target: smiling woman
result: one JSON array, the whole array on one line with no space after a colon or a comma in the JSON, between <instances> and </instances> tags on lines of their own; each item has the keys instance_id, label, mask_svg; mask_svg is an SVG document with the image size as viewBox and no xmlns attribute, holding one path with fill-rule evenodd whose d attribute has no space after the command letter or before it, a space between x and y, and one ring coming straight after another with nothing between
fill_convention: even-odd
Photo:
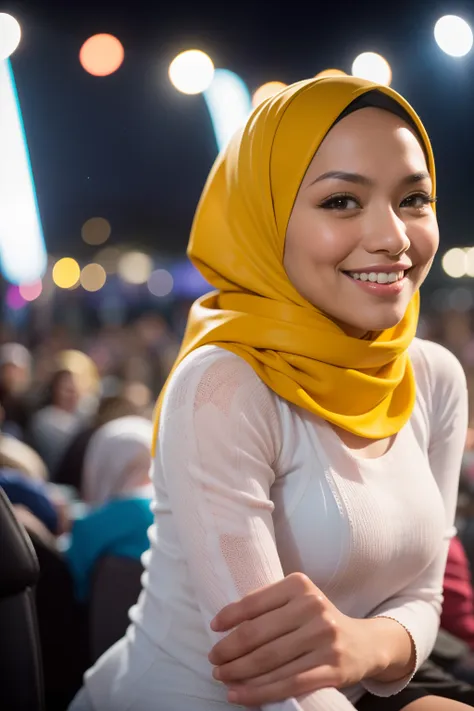
<instances>
[{"instance_id":1,"label":"smiling woman","mask_svg":"<svg viewBox=\"0 0 474 711\"><path fill-rule=\"evenodd\" d=\"M435 200L431 178L426 166L425 155L417 134L402 118L384 109L369 107L350 113L337 123L326 137L311 162L299 189L289 222L286 236L284 264L289 278L307 300L338 321L346 333L359 337L370 331L380 331L394 326L401 321L411 300L426 277L438 245L438 232L435 215L431 207ZM343 166L345 170L330 170L332 165Z\"/></svg>"},{"instance_id":2,"label":"smiling woman","mask_svg":"<svg viewBox=\"0 0 474 711\"><path fill-rule=\"evenodd\" d=\"M434 210L435 172L429 138L413 109L393 90L350 77L328 77L294 84L260 104L212 169L196 214L189 246L190 258L216 290L193 305L180 355L157 407L154 462L155 517L142 596L133 611L130 631L86 674L85 685L70 711L203 711L250 707L271 711L424 711L457 711L467 707L410 685L413 674L429 655L437 633L448 542L452 535L460 465L466 433L467 403L464 373L455 358L442 347L416 339L420 288L437 249L438 231Z\"/></svg>"}]
</instances>

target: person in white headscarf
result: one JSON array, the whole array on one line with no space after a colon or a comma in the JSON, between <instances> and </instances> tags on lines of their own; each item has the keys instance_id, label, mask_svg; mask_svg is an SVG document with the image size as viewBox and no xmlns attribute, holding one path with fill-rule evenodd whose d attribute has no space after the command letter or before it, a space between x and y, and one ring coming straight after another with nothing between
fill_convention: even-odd
<instances>
[{"instance_id":1,"label":"person in white headscarf","mask_svg":"<svg viewBox=\"0 0 474 711\"><path fill-rule=\"evenodd\" d=\"M150 444L152 436L152 423L143 417L131 416L117 419L102 426L93 436L87 449L84 464L82 493L84 500L91 508L90 512L75 522L72 529L70 546L66 554L75 582L76 595L81 602L88 598L91 573L100 558L107 555L132 558L138 560L149 547L147 532L153 521L153 514L151 510L152 488L149 476L150 462Z\"/></svg>"}]
</instances>

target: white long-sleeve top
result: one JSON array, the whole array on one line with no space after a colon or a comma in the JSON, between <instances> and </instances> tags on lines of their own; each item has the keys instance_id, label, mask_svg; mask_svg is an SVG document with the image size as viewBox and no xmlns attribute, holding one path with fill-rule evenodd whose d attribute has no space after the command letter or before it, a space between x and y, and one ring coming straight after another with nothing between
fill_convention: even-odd
<instances>
[{"instance_id":1,"label":"white long-sleeve top","mask_svg":"<svg viewBox=\"0 0 474 711\"><path fill-rule=\"evenodd\" d=\"M97 711L224 711L236 708L226 702L226 687L213 679L207 654L222 635L211 632L209 622L225 605L292 572L303 571L343 613L355 617L389 616L404 626L415 641L418 666L429 656L437 633L448 542L453 533L459 473L467 426L466 380L459 362L444 347L415 339L410 352L416 375L417 397L413 415L382 457L364 460L348 449L326 422L278 397L261 381L250 366L234 354L214 346L203 347L190 354L177 369L167 389L162 412L154 472L156 524L150 529L151 548L145 556L144 592L131 612L132 623L125 638L112 648L86 675L86 685ZM387 684L368 681L346 690L324 689L301 698L263 706L264 711L347 711L363 694L365 689L384 697L400 691L407 681Z\"/></svg>"}]
</instances>

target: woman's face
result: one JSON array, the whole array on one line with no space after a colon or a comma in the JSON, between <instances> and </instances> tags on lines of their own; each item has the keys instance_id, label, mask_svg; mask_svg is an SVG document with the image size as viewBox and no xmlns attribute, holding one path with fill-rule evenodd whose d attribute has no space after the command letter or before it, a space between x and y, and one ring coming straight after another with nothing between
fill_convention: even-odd
<instances>
[{"instance_id":1,"label":"woman's face","mask_svg":"<svg viewBox=\"0 0 474 711\"><path fill-rule=\"evenodd\" d=\"M55 406L63 410L71 413L75 412L79 404L80 398L80 394L76 378L70 372L63 372L58 377L53 388L52 401Z\"/></svg>"},{"instance_id":2,"label":"woman's face","mask_svg":"<svg viewBox=\"0 0 474 711\"><path fill-rule=\"evenodd\" d=\"M345 117L331 129L315 155L301 184L289 221L286 236L284 265L291 282L303 297L338 323L349 335L360 337L367 332L383 330L394 326L401 320L412 297L427 275L438 246L439 236L436 218L432 208L432 186L423 150L414 132L401 118L378 108L363 108Z\"/></svg>"}]
</instances>

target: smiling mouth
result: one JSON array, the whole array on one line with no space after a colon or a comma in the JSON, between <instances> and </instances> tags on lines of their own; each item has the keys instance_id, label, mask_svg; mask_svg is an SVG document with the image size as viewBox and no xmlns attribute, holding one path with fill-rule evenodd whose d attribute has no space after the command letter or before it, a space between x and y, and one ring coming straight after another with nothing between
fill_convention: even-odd
<instances>
[{"instance_id":1,"label":"smiling mouth","mask_svg":"<svg viewBox=\"0 0 474 711\"><path fill-rule=\"evenodd\" d=\"M345 271L344 274L356 281L358 281L381 284L393 284L403 280L413 267L403 271L396 271L388 273L386 272L351 272Z\"/></svg>"}]
</instances>

